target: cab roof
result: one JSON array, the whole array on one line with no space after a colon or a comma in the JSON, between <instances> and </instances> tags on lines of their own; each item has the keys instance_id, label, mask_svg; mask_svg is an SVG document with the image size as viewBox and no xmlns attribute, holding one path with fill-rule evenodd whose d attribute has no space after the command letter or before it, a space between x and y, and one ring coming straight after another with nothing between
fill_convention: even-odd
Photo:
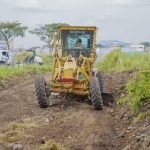
<instances>
[{"instance_id":1,"label":"cab roof","mask_svg":"<svg viewBox=\"0 0 150 150\"><path fill-rule=\"evenodd\" d=\"M61 30L95 30L98 28L95 26L74 26L64 25L60 25L59 28Z\"/></svg>"}]
</instances>

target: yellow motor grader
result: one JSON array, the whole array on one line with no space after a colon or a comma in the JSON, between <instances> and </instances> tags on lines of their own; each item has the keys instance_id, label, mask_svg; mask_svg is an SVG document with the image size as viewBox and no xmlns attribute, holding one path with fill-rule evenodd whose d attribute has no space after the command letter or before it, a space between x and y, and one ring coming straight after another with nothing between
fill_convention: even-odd
<instances>
[{"instance_id":1,"label":"yellow motor grader","mask_svg":"<svg viewBox=\"0 0 150 150\"><path fill-rule=\"evenodd\" d=\"M69 26L63 25L65 26L59 26L58 40L56 40L56 36L54 36L54 62L50 82L46 82L44 78L42 77L36 79L35 84L38 102L41 108L47 108L49 105L49 99L50 93L68 93L87 97L91 100L92 104L96 110L102 110L103 106L103 95L106 95L103 90L103 78L100 72L96 73L96 72L93 68L93 64L95 60L96 56L96 32L97 28L93 26Z\"/></svg>"}]
</instances>

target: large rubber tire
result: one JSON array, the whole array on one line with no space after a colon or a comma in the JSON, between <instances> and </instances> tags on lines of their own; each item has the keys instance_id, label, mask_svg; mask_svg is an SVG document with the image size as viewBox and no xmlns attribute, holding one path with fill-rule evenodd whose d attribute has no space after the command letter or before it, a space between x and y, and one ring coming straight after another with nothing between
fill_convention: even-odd
<instances>
[{"instance_id":1,"label":"large rubber tire","mask_svg":"<svg viewBox=\"0 0 150 150\"><path fill-rule=\"evenodd\" d=\"M106 95L105 91L104 90L104 77L103 72L99 71L96 75L97 78L98 76L99 82L99 83L101 91L102 98L103 100L103 105L105 106L109 106L109 102L106 98L105 99ZM104 97L102 96L105 96L105 97Z\"/></svg>"},{"instance_id":2,"label":"large rubber tire","mask_svg":"<svg viewBox=\"0 0 150 150\"><path fill-rule=\"evenodd\" d=\"M37 98L39 105L41 108L47 108L49 106L49 102L48 93L46 91L46 83L44 79L45 78L39 77L37 78L36 78L35 82L35 86Z\"/></svg>"},{"instance_id":3,"label":"large rubber tire","mask_svg":"<svg viewBox=\"0 0 150 150\"><path fill-rule=\"evenodd\" d=\"M90 82L90 91L92 104L96 110L102 110L103 108L103 103L102 99L101 92L99 84L99 79L96 77L91 77L89 84Z\"/></svg>"},{"instance_id":4,"label":"large rubber tire","mask_svg":"<svg viewBox=\"0 0 150 150\"><path fill-rule=\"evenodd\" d=\"M103 73L99 71L96 75L97 78L98 76L100 88L101 92L104 92L104 78Z\"/></svg>"}]
</instances>

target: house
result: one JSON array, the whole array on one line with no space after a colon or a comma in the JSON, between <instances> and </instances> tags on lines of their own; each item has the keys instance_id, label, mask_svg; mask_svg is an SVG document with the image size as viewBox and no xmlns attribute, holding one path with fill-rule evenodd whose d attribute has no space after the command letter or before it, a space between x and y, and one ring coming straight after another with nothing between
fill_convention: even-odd
<instances>
[{"instance_id":1,"label":"house","mask_svg":"<svg viewBox=\"0 0 150 150\"><path fill-rule=\"evenodd\" d=\"M139 51L140 52L145 50L145 49L144 45L140 44L132 44L131 46L130 44L130 49L131 47L132 51Z\"/></svg>"}]
</instances>

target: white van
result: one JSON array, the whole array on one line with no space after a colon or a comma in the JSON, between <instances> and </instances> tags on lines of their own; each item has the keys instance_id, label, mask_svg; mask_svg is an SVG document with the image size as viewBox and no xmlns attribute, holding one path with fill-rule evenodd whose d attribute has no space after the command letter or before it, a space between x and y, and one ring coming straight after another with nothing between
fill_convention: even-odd
<instances>
[{"instance_id":1,"label":"white van","mask_svg":"<svg viewBox=\"0 0 150 150\"><path fill-rule=\"evenodd\" d=\"M11 54L12 53L7 50L0 50L0 64L12 65L13 61L13 55Z\"/></svg>"}]
</instances>

